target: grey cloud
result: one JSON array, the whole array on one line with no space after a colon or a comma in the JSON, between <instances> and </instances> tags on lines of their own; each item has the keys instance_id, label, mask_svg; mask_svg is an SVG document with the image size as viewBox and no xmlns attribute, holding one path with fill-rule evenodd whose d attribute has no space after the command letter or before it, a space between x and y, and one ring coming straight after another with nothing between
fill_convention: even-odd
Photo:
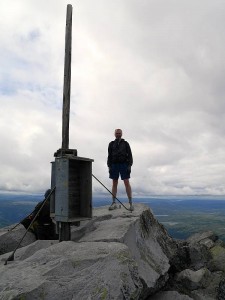
<instances>
[{"instance_id":1,"label":"grey cloud","mask_svg":"<svg viewBox=\"0 0 225 300\"><path fill-rule=\"evenodd\" d=\"M73 9L73 36L70 132L70 148L77 148L80 156L94 158L93 171L110 188L111 182L108 176L106 162L108 142L114 138L113 132L118 126L124 130L124 138L130 142L134 155L131 182L134 196L147 196L151 194L189 194L210 193L225 194L224 176L225 166L224 143L225 119L224 94L224 24L225 6L223 1L180 1L176 0L138 1L134 0L106 2L102 0L97 0L94 4L88 0L80 2L72 1ZM41 192L50 186L50 162L53 158L53 154L61 145L61 114L63 79L64 40L66 1L55 2L18 0L18 9L10 11L7 4L1 4L1 37L0 61L2 66L1 83L0 138L4 143L0 160L2 168L1 177L1 190L17 190L35 192ZM93 187L95 195L106 193L95 181ZM120 182L119 195L124 195L124 184Z\"/></svg>"}]
</instances>

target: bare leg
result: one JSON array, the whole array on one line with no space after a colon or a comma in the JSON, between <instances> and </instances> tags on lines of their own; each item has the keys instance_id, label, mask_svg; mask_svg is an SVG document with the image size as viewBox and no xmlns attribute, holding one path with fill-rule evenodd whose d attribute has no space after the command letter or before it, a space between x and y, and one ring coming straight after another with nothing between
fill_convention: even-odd
<instances>
[{"instance_id":1,"label":"bare leg","mask_svg":"<svg viewBox=\"0 0 225 300\"><path fill-rule=\"evenodd\" d=\"M124 182L126 190L127 195L129 200L130 207L130 211L133 211L134 209L132 202L132 191L131 186L129 180L130 179L125 179Z\"/></svg>"},{"instance_id":2,"label":"bare leg","mask_svg":"<svg viewBox=\"0 0 225 300\"><path fill-rule=\"evenodd\" d=\"M126 192L130 203L132 200L132 191L131 186L129 180L130 179L124 179L124 183L126 190Z\"/></svg>"},{"instance_id":3,"label":"bare leg","mask_svg":"<svg viewBox=\"0 0 225 300\"><path fill-rule=\"evenodd\" d=\"M113 179L112 191L113 197L113 201L115 201L115 196L116 198L117 192L118 180L117 179Z\"/></svg>"},{"instance_id":4,"label":"bare leg","mask_svg":"<svg viewBox=\"0 0 225 300\"><path fill-rule=\"evenodd\" d=\"M109 206L109 210L113 210L117 208L117 206L115 202L115 198L117 193L118 180L113 179L112 192L113 196L112 197L112 203L110 207Z\"/></svg>"}]
</instances>

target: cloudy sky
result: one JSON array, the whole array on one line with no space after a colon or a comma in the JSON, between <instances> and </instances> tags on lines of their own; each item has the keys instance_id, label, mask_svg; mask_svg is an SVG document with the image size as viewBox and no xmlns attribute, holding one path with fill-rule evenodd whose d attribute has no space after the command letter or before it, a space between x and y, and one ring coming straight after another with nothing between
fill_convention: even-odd
<instances>
[{"instance_id":1,"label":"cloudy sky","mask_svg":"<svg viewBox=\"0 0 225 300\"><path fill-rule=\"evenodd\" d=\"M61 147L61 135L66 9L68 3L73 5L73 25L70 136L70 148L77 149L80 156L94 159L93 172L109 189L111 185L106 164L108 143L114 139L114 128L123 128L123 137L130 143L134 158L131 182L134 197L139 197L159 194L167 195L210 194L221 195L225 194L225 61L225 0L94 0L61 1L49 0L15 0L11 2L0 0L0 142L0 192L13 191L31 193L42 193L49 187L51 175L51 163L54 159L53 153ZM93 195L105 195L104 189L97 182L93 181ZM120 181L119 196L123 196L124 188Z\"/></svg>"}]
</instances>

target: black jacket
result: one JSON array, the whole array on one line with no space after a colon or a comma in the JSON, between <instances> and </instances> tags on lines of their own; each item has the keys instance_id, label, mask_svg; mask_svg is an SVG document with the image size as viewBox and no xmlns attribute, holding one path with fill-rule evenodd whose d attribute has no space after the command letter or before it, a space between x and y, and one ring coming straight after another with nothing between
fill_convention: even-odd
<instances>
[{"instance_id":1,"label":"black jacket","mask_svg":"<svg viewBox=\"0 0 225 300\"><path fill-rule=\"evenodd\" d=\"M122 138L119 142L116 138L115 140L110 142L108 148L108 155L107 164L109 168L112 164L113 163L126 163L130 166L132 166L133 162L133 159L131 149L129 143L123 139Z\"/></svg>"},{"instance_id":2,"label":"black jacket","mask_svg":"<svg viewBox=\"0 0 225 300\"><path fill-rule=\"evenodd\" d=\"M48 224L52 223L52 220L50 216L50 200L47 200L39 213L36 219L40 224ZM45 200L44 198L44 200L38 203L35 208L32 214L35 216L36 215L43 204L43 203Z\"/></svg>"},{"instance_id":3,"label":"black jacket","mask_svg":"<svg viewBox=\"0 0 225 300\"><path fill-rule=\"evenodd\" d=\"M36 219L36 220L40 225L47 224L52 224L53 222L50 216L50 202L51 201L47 200L39 213ZM45 200L44 198L44 200L38 203L32 213L22 220L20 223L27 229L34 218L37 214L43 204L43 203Z\"/></svg>"}]
</instances>

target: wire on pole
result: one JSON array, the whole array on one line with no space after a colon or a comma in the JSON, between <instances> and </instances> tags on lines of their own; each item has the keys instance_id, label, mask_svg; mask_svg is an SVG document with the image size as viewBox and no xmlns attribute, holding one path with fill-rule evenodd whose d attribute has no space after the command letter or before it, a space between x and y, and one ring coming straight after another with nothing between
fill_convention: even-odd
<instances>
[{"instance_id":1,"label":"wire on pole","mask_svg":"<svg viewBox=\"0 0 225 300\"><path fill-rule=\"evenodd\" d=\"M125 206L118 198L114 195L113 194L99 179L94 175L92 174L93 177L107 190L120 204L127 210L133 212Z\"/></svg>"},{"instance_id":2,"label":"wire on pole","mask_svg":"<svg viewBox=\"0 0 225 300\"><path fill-rule=\"evenodd\" d=\"M54 187L46 198L43 202L40 208L34 217L26 230L26 231L21 239L12 253L6 260L4 264L5 265L7 265L8 260L9 261L13 261L14 259L14 255L16 251L19 247L24 238L32 225L36 219L38 215L44 206L46 202L49 198L56 188L57 187Z\"/></svg>"}]
</instances>

